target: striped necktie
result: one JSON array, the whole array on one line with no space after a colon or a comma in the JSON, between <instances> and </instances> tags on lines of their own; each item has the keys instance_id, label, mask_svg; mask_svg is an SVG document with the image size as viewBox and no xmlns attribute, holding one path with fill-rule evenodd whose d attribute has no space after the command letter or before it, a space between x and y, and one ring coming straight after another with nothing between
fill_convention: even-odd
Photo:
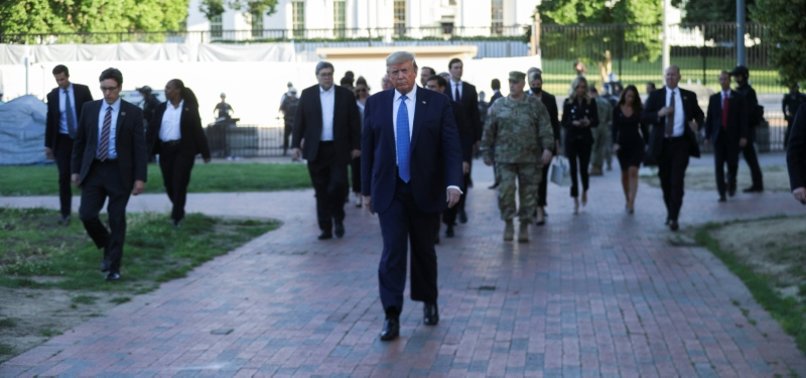
<instances>
[{"instance_id":1,"label":"striped necktie","mask_svg":"<svg viewBox=\"0 0 806 378\"><path fill-rule=\"evenodd\" d=\"M101 134L100 142L97 153L97 159L101 161L105 161L108 157L109 151L109 146L111 129L112 107L108 106L105 114Z\"/></svg>"}]
</instances>

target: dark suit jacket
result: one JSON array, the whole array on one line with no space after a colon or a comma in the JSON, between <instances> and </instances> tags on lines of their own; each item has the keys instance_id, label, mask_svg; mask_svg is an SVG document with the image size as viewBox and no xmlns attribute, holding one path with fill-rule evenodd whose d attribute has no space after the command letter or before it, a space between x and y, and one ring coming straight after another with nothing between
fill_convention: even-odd
<instances>
[{"instance_id":1,"label":"dark suit jacket","mask_svg":"<svg viewBox=\"0 0 806 378\"><path fill-rule=\"evenodd\" d=\"M787 164L790 181L791 190L801 187L806 187L806 105L801 105L798 110L791 128L787 151Z\"/></svg>"},{"instance_id":2,"label":"dark suit jacket","mask_svg":"<svg viewBox=\"0 0 806 378\"><path fill-rule=\"evenodd\" d=\"M45 147L56 149L56 143L59 132L60 110L59 96L60 88L56 86L47 96L47 110L45 140ZM76 112L76 119L80 120L84 103L92 101L92 96L88 87L80 84L72 83L73 87L73 96L74 108Z\"/></svg>"},{"instance_id":3,"label":"dark suit jacket","mask_svg":"<svg viewBox=\"0 0 806 378\"><path fill-rule=\"evenodd\" d=\"M651 125L649 142L649 151L653 158L656 162L660 157L665 131L665 117L659 117L658 113L662 108L666 106L666 88L663 87L649 94L642 115L642 121ZM696 135L688 125L691 120L695 120L698 125L703 125L704 115L697 102L697 98L695 93L678 87L683 104L684 116L684 135L690 142L689 156L699 157L700 153Z\"/></svg>"},{"instance_id":4,"label":"dark suit jacket","mask_svg":"<svg viewBox=\"0 0 806 378\"><path fill-rule=\"evenodd\" d=\"M458 102L449 99L450 101L454 117L456 122L459 135L463 161L468 162L472 161L473 145L475 142L475 130L472 129L472 125L466 121L466 115L462 105Z\"/></svg>"},{"instance_id":5,"label":"dark suit jacket","mask_svg":"<svg viewBox=\"0 0 806 378\"><path fill-rule=\"evenodd\" d=\"M147 149L145 140L142 109L121 99L120 111L117 119L115 148L124 188L132 189L135 180L140 180L144 182L147 180ZM76 140L74 144L71 167L71 173L79 175L79 187L85 181L95 158L100 130L98 130L99 113L104 99L90 102L85 104L82 111L82 116L79 121Z\"/></svg>"},{"instance_id":6,"label":"dark suit jacket","mask_svg":"<svg viewBox=\"0 0 806 378\"><path fill-rule=\"evenodd\" d=\"M343 87L334 85L334 103L333 140L338 164L348 164L351 159L351 150L360 149L360 117L353 92ZM304 145L301 156L310 162L316 159L322 131L322 116L319 84L307 88L302 91L299 103L295 114L292 143L292 148L299 148L303 139Z\"/></svg>"},{"instance_id":7,"label":"dark suit jacket","mask_svg":"<svg viewBox=\"0 0 806 378\"><path fill-rule=\"evenodd\" d=\"M493 95L491 97L489 103L490 106L497 100L503 97L503 95L499 92L501 91L495 91ZM556 109L556 104L555 107Z\"/></svg>"},{"instance_id":8,"label":"dark suit jacket","mask_svg":"<svg viewBox=\"0 0 806 378\"><path fill-rule=\"evenodd\" d=\"M192 106L185 101L180 119L180 133L181 137L179 145L179 150L181 154L187 155L192 157L200 153L204 159L210 159L210 151L207 139L203 129L201 123L198 107ZM147 131L148 151L150 156L160 153L160 142L159 135L161 128L162 119L167 107L167 101L158 105L155 111L153 119L149 121L150 128Z\"/></svg>"},{"instance_id":9,"label":"dark suit jacket","mask_svg":"<svg viewBox=\"0 0 806 378\"><path fill-rule=\"evenodd\" d=\"M475 86L464 81L462 81L461 105L465 113L465 122L467 122L474 131L474 138L473 143L480 141L482 135L483 127L478 108L478 95ZM450 81L448 86L445 90L445 94L451 99L453 99L452 88Z\"/></svg>"},{"instance_id":10,"label":"dark suit jacket","mask_svg":"<svg viewBox=\"0 0 806 378\"><path fill-rule=\"evenodd\" d=\"M558 115L558 110L555 96L551 94L541 90L540 100L546 107L550 117L555 141L559 141L561 136L560 123ZM555 145L550 148L553 154L558 153L555 150Z\"/></svg>"},{"instance_id":11,"label":"dark suit jacket","mask_svg":"<svg viewBox=\"0 0 806 378\"><path fill-rule=\"evenodd\" d=\"M710 96L705 125L705 137L710 140L715 144L724 141L728 143L738 151L739 138L748 138L748 122L744 100L737 92L731 90L729 95L728 108L727 130L722 130L722 102L721 91Z\"/></svg>"},{"instance_id":12,"label":"dark suit jacket","mask_svg":"<svg viewBox=\"0 0 806 378\"><path fill-rule=\"evenodd\" d=\"M462 156L459 137L449 98L441 94L417 87L416 100L410 148L410 185L416 206L423 212L434 213L444 210L446 203L446 187L453 185L461 188L463 183ZM372 204L375 211L382 212L389 207L395 194L397 182L396 146L394 133L393 106L395 90L391 89L374 94L367 99L362 137L361 181L362 179L362 195L371 195Z\"/></svg>"}]
</instances>

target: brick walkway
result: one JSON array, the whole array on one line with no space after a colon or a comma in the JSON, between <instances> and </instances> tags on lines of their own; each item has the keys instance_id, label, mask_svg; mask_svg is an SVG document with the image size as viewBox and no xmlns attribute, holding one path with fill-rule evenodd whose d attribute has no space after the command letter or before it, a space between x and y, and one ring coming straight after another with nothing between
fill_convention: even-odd
<instances>
[{"instance_id":1,"label":"brick walkway","mask_svg":"<svg viewBox=\"0 0 806 378\"><path fill-rule=\"evenodd\" d=\"M503 243L493 191L486 189L490 182L490 170L476 164L477 187L470 192L469 223L457 227L457 237L438 245L441 322L436 328L422 325L421 305L407 301L401 319L401 339L382 344L377 336L384 319L377 292L376 270L381 246L377 218L359 209L348 208L345 239L317 242L312 191L190 195L188 210L218 215L273 217L284 220L283 227L201 267L184 278L164 284L159 290L133 299L1 365L0 376L62 375L67 376L411 376L765 376L794 374L806 377L806 356L798 351L793 341L753 299L742 283L708 252L698 247L670 245L659 190L641 184L635 216L625 214L616 171L591 180L590 202L580 215L573 216L566 188L549 187L549 224L532 230L531 244ZM788 193L741 194L724 205L716 203L716 193L687 191L680 225L716 220L803 213ZM169 205L161 194L133 198L129 209L166 211ZM56 206L56 198L0 198L0 206ZM710 156L692 164L711 164Z\"/></svg>"}]
</instances>

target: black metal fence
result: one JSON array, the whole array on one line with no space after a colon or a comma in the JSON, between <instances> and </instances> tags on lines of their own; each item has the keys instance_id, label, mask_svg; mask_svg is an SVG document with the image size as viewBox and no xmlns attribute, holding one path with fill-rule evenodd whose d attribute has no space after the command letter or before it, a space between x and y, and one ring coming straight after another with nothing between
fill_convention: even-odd
<instances>
[{"instance_id":1,"label":"black metal fence","mask_svg":"<svg viewBox=\"0 0 806 378\"><path fill-rule=\"evenodd\" d=\"M549 89L565 94L576 73L573 68L575 61L580 60L586 65L588 79L598 83L615 80L638 85L642 89L644 83L651 81L660 84L663 66L661 56L663 30L661 26L605 25L556 25L544 24L541 28L541 55L544 72L550 74L545 78ZM731 23L712 23L704 24L675 26L669 31L671 63L679 66L684 81L714 88L718 87L717 76L721 70L731 70L736 64L736 25ZM775 47L768 42L766 27L760 24L751 23L746 25L745 41L747 64L751 71L750 80L758 93L785 93L786 89L779 81L779 76L769 59L769 50Z\"/></svg>"},{"instance_id":2,"label":"black metal fence","mask_svg":"<svg viewBox=\"0 0 806 378\"><path fill-rule=\"evenodd\" d=\"M240 125L227 127L211 126L206 127L206 133L213 157L233 159L242 158L277 157L284 156L283 141L283 126ZM781 111L765 111L765 118L769 127L762 127L757 129L757 147L760 152L784 151L783 145L786 122ZM702 145L703 152L711 152L710 146Z\"/></svg>"}]
</instances>

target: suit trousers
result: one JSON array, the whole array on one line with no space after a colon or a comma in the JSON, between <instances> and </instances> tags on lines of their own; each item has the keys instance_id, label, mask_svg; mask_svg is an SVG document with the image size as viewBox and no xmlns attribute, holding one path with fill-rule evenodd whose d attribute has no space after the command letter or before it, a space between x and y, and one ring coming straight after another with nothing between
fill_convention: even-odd
<instances>
[{"instance_id":1,"label":"suit trousers","mask_svg":"<svg viewBox=\"0 0 806 378\"><path fill-rule=\"evenodd\" d=\"M117 160L102 162L95 160L81 187L81 202L79 212L80 218L88 234L98 248L104 248L104 256L110 260L110 271L119 273L123 252L126 229L126 217L125 210L131 194L130 188L125 188L122 181L119 166ZM107 198L109 199L107 207L109 229L99 220L99 214Z\"/></svg>"},{"instance_id":2,"label":"suit trousers","mask_svg":"<svg viewBox=\"0 0 806 378\"><path fill-rule=\"evenodd\" d=\"M315 192L318 224L321 230L325 232L332 232L333 222L342 222L345 216L344 209L345 200L348 193L347 172L347 164L338 163L333 142L320 142L316 158L308 162L308 169Z\"/></svg>"},{"instance_id":3,"label":"suit trousers","mask_svg":"<svg viewBox=\"0 0 806 378\"><path fill-rule=\"evenodd\" d=\"M56 161L58 172L59 195L60 203L60 214L65 217L71 215L72 203L71 170L71 162L73 146L73 140L68 134L58 134L54 156Z\"/></svg>"},{"instance_id":4,"label":"suit trousers","mask_svg":"<svg viewBox=\"0 0 806 378\"><path fill-rule=\"evenodd\" d=\"M457 216L459 212L464 210L465 201L468 193L469 195L468 185L470 178L470 173L463 175L463 180L462 191L464 192L460 199L458 204L450 208L448 208L443 211L442 222L447 225L455 225Z\"/></svg>"},{"instance_id":5,"label":"suit trousers","mask_svg":"<svg viewBox=\"0 0 806 378\"><path fill-rule=\"evenodd\" d=\"M754 137L750 137L746 145L742 150L744 158L747 163L750 170L751 175L752 185L755 188L763 188L763 179L761 170L754 142ZM751 136L755 133L753 131Z\"/></svg>"},{"instance_id":6,"label":"suit trousers","mask_svg":"<svg viewBox=\"0 0 806 378\"><path fill-rule=\"evenodd\" d=\"M735 192L737 183L738 157L738 141L735 146L730 145L734 142L725 140L727 139L723 137L717 139L714 144L715 177L718 191L720 197L725 197L726 191ZM727 164L727 182L725 179L725 167Z\"/></svg>"},{"instance_id":7,"label":"suit trousers","mask_svg":"<svg viewBox=\"0 0 806 378\"><path fill-rule=\"evenodd\" d=\"M185 215L185 208L188 188L192 170L195 162L195 157L181 151L179 142L165 143L161 142L159 163L163 179L164 186L167 194L172 203L172 207L171 218L175 221L179 221L183 219Z\"/></svg>"},{"instance_id":8,"label":"suit trousers","mask_svg":"<svg viewBox=\"0 0 806 378\"><path fill-rule=\"evenodd\" d=\"M410 295L412 300L435 303L438 295L437 282L437 259L434 244L434 230L439 226L439 213L428 213L420 211L415 204L410 185L398 179L393 200L389 208L379 214L379 218L383 241L383 249L378 271L380 296L382 304L388 315L393 316L400 313L402 309L406 277L408 244L411 243L411 286Z\"/></svg>"},{"instance_id":9,"label":"suit trousers","mask_svg":"<svg viewBox=\"0 0 806 378\"><path fill-rule=\"evenodd\" d=\"M577 173L579 170L579 177L582 182L582 189L586 192L589 187L589 164L591 156L592 147L592 143L589 139L577 138L567 141L566 150L566 154L570 164L570 171L571 181L570 196L576 198L579 194L579 187Z\"/></svg>"},{"instance_id":10,"label":"suit trousers","mask_svg":"<svg viewBox=\"0 0 806 378\"><path fill-rule=\"evenodd\" d=\"M684 135L683 137L664 138L661 154L658 164L658 174L660 179L664 202L667 210L667 219L677 221L682 204L684 193L684 182L685 174L689 161L689 142Z\"/></svg>"},{"instance_id":11,"label":"suit trousers","mask_svg":"<svg viewBox=\"0 0 806 378\"><path fill-rule=\"evenodd\" d=\"M542 173L540 182L538 186L538 190L537 205L539 207L543 207L547 206L547 184L549 180L548 172L551 164L544 164L542 168Z\"/></svg>"},{"instance_id":12,"label":"suit trousers","mask_svg":"<svg viewBox=\"0 0 806 378\"><path fill-rule=\"evenodd\" d=\"M350 163L351 177L351 183L353 192L357 193L361 193L361 158L357 157L352 159Z\"/></svg>"}]
</instances>

